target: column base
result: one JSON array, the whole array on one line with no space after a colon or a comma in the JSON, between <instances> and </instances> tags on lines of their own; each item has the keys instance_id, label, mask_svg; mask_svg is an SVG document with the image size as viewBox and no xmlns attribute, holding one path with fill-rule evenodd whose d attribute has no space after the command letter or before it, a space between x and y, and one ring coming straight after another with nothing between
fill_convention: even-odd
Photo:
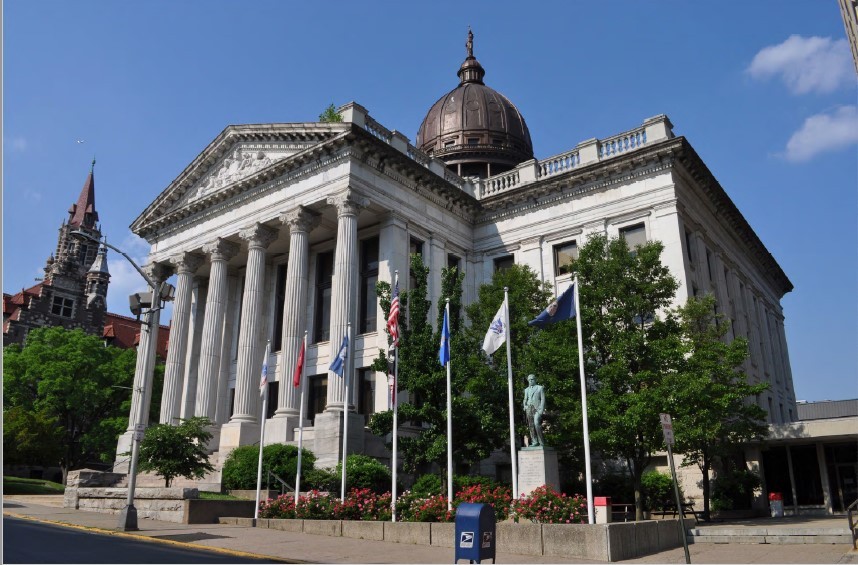
<instances>
[{"instance_id":1,"label":"column base","mask_svg":"<svg viewBox=\"0 0 858 565\"><path fill-rule=\"evenodd\" d=\"M343 421L341 411L326 411L316 415L314 422L314 436L312 450L316 456L316 468L330 468L335 467L342 457ZM364 453L364 419L362 415L349 412L347 453Z\"/></svg>"},{"instance_id":2,"label":"column base","mask_svg":"<svg viewBox=\"0 0 858 565\"><path fill-rule=\"evenodd\" d=\"M259 441L260 427L257 423L241 421L237 421L224 424L220 427L220 435L217 450L222 458L235 448L256 443ZM209 447L215 447L211 443Z\"/></svg>"},{"instance_id":3,"label":"column base","mask_svg":"<svg viewBox=\"0 0 858 565\"><path fill-rule=\"evenodd\" d=\"M266 445L281 443L293 443L297 441L297 430L300 424L299 416L295 415L290 415L286 416L276 416L270 419L266 420L265 437L264 441ZM305 428L308 424L308 420L304 422Z\"/></svg>"},{"instance_id":4,"label":"column base","mask_svg":"<svg viewBox=\"0 0 858 565\"><path fill-rule=\"evenodd\" d=\"M113 473L128 473L130 466L131 454L133 435L133 431L127 431L118 437L116 452L113 469Z\"/></svg>"},{"instance_id":5,"label":"column base","mask_svg":"<svg viewBox=\"0 0 858 565\"><path fill-rule=\"evenodd\" d=\"M547 485L559 491L559 472L557 452L553 448L547 447L537 447L533 448L525 448L518 451L518 496L529 494L537 488L543 485Z\"/></svg>"}]
</instances>

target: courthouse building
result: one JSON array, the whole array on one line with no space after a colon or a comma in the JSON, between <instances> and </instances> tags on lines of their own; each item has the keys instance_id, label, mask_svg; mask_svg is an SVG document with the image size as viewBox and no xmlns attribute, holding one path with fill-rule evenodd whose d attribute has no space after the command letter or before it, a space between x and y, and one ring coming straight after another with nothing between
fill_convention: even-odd
<instances>
[{"instance_id":1,"label":"courthouse building","mask_svg":"<svg viewBox=\"0 0 858 565\"><path fill-rule=\"evenodd\" d=\"M301 395L291 384L301 341L307 331L305 445L316 453L319 466L334 465L341 450L344 381L327 370L350 323L354 342L346 373L350 379L348 448L388 458L381 441L363 428L369 413L388 409L388 376L369 369L379 350L388 348L385 322L374 291L376 281L391 281L398 269L402 288L408 288L408 254L419 252L430 271L429 298L438 308L442 267L458 265L465 274L464 301L470 304L495 270L513 263L530 265L541 279L562 291L571 279L564 267L591 234L624 235L630 245L654 239L664 243L663 261L680 283L675 303L683 304L689 296L713 292L720 311L732 320L732 333L749 339L750 355L745 368L751 382L768 382L771 389L755 400L768 412L770 423L788 423L797 418L781 301L793 285L693 147L665 115L649 117L606 139L570 140L570 149L558 155L536 158L524 117L510 100L483 83L484 72L469 41L467 57L458 72L460 83L429 109L414 141L374 120L364 107L352 102L338 109L342 123L276 123L228 126L200 152L133 222L131 229L152 244L147 263L156 277L178 276L161 411L161 422L205 415L218 424L210 449L223 455L236 446L258 442L260 418L266 418L266 443L296 441ZM268 414L262 414L258 386L263 354L270 339L270 401ZM119 453L127 451L129 432L120 439Z\"/></svg>"}]
</instances>

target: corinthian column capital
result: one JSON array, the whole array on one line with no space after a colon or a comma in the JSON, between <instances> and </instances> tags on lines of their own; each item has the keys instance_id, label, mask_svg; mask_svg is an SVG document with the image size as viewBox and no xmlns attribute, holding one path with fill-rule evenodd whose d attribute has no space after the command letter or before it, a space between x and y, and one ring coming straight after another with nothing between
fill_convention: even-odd
<instances>
[{"instance_id":1,"label":"corinthian column capital","mask_svg":"<svg viewBox=\"0 0 858 565\"><path fill-rule=\"evenodd\" d=\"M240 249L240 245L221 238L217 238L216 240L204 245L202 249L204 253L211 255L211 259L215 261L219 260L224 261L228 261L238 253Z\"/></svg>"},{"instance_id":2,"label":"corinthian column capital","mask_svg":"<svg viewBox=\"0 0 858 565\"><path fill-rule=\"evenodd\" d=\"M173 269L171 265L162 263L150 263L141 268L155 283L161 283L170 277L173 273Z\"/></svg>"},{"instance_id":3,"label":"corinthian column capital","mask_svg":"<svg viewBox=\"0 0 858 565\"><path fill-rule=\"evenodd\" d=\"M239 236L244 240L248 241L249 247L254 247L267 248L272 242L276 240L279 233L277 229L271 228L260 223L256 223L239 231Z\"/></svg>"},{"instance_id":4,"label":"corinthian column capital","mask_svg":"<svg viewBox=\"0 0 858 565\"><path fill-rule=\"evenodd\" d=\"M327 197L327 203L337 208L338 217L350 215L355 216L359 213L361 209L366 208L370 203L369 199L357 192L351 189L344 190L346 191Z\"/></svg>"},{"instance_id":5,"label":"corinthian column capital","mask_svg":"<svg viewBox=\"0 0 858 565\"><path fill-rule=\"evenodd\" d=\"M310 232L319 224L320 215L302 206L297 207L280 214L279 219L284 225L288 226L291 233L300 232Z\"/></svg>"},{"instance_id":6,"label":"corinthian column capital","mask_svg":"<svg viewBox=\"0 0 858 565\"><path fill-rule=\"evenodd\" d=\"M198 253L190 252L183 252L169 258L169 262L175 267L177 273L180 274L186 273L190 274L194 272L202 265L205 260L204 256Z\"/></svg>"}]
</instances>

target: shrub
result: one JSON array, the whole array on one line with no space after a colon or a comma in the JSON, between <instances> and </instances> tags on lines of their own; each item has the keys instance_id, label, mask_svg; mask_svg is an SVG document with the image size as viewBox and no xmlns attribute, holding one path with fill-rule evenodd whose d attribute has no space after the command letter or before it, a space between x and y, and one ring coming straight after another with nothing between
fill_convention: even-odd
<instances>
[{"instance_id":1,"label":"shrub","mask_svg":"<svg viewBox=\"0 0 858 565\"><path fill-rule=\"evenodd\" d=\"M515 519L524 519L539 523L585 523L587 518L587 510L586 501L580 494L572 497L554 491L548 484L539 487L526 496L515 501L513 511Z\"/></svg>"},{"instance_id":2,"label":"shrub","mask_svg":"<svg viewBox=\"0 0 858 565\"><path fill-rule=\"evenodd\" d=\"M139 449L140 471L153 471L164 478L166 487L170 487L172 480L176 477L184 477L190 479L201 479L215 468L209 461L206 445L213 435L206 429L212 424L206 417L193 417L182 421L178 426L158 424L151 427L146 431Z\"/></svg>"},{"instance_id":3,"label":"shrub","mask_svg":"<svg viewBox=\"0 0 858 565\"><path fill-rule=\"evenodd\" d=\"M329 469L311 469L302 474L301 491L314 490L329 492L339 492L341 487L341 479L339 474Z\"/></svg>"},{"instance_id":4,"label":"shrub","mask_svg":"<svg viewBox=\"0 0 858 565\"><path fill-rule=\"evenodd\" d=\"M454 506L456 507L461 503L482 503L491 505L495 512L496 521L503 521L508 517L512 500L511 491L508 487L502 486L496 486L493 488L486 488L479 482L464 488L457 493L454 500Z\"/></svg>"},{"instance_id":5,"label":"shrub","mask_svg":"<svg viewBox=\"0 0 858 565\"><path fill-rule=\"evenodd\" d=\"M391 497L390 493L386 493L378 495L369 489L363 489L353 489L347 494L345 499L338 507L337 518L344 520L383 521L391 519Z\"/></svg>"},{"instance_id":6,"label":"shrub","mask_svg":"<svg viewBox=\"0 0 858 565\"><path fill-rule=\"evenodd\" d=\"M675 499L674 484L670 475L653 471L643 473L642 479L642 483L644 499L644 508L651 510L670 508L675 507ZM680 497L683 501L685 499L680 486Z\"/></svg>"},{"instance_id":7,"label":"shrub","mask_svg":"<svg viewBox=\"0 0 858 565\"><path fill-rule=\"evenodd\" d=\"M716 478L712 489L711 502L713 510L734 510L751 508L754 491L760 488L761 484L759 476L752 471L744 469L719 473Z\"/></svg>"},{"instance_id":8,"label":"shrub","mask_svg":"<svg viewBox=\"0 0 858 565\"><path fill-rule=\"evenodd\" d=\"M426 497L443 493L443 482L440 476L436 474L424 474L417 479L411 489L411 493L420 497Z\"/></svg>"},{"instance_id":9,"label":"shrub","mask_svg":"<svg viewBox=\"0 0 858 565\"><path fill-rule=\"evenodd\" d=\"M256 445L238 447L229 454L224 464L222 472L222 481L225 489L256 489L259 450ZM293 484L297 471L297 460L298 450L296 446L281 444L274 444L263 447L263 484L267 484L265 469L269 470L288 484ZM315 461L315 455L304 448L302 456L303 475L313 468Z\"/></svg>"},{"instance_id":10,"label":"shrub","mask_svg":"<svg viewBox=\"0 0 858 565\"><path fill-rule=\"evenodd\" d=\"M372 457L359 454L352 454L347 457L347 467L346 486L347 490L355 489L369 489L376 493L383 493L390 490L392 481L390 469ZM341 463L339 463L334 473L341 482Z\"/></svg>"},{"instance_id":11,"label":"shrub","mask_svg":"<svg viewBox=\"0 0 858 565\"><path fill-rule=\"evenodd\" d=\"M263 518L296 519L296 511L294 495L288 494L284 494L274 499L270 499L260 502L260 507L259 516Z\"/></svg>"},{"instance_id":12,"label":"shrub","mask_svg":"<svg viewBox=\"0 0 858 565\"><path fill-rule=\"evenodd\" d=\"M510 488L510 485L505 485L488 476L474 475L454 475L454 490L458 492L474 485L481 485L482 489L493 490L499 487L503 487Z\"/></svg>"}]
</instances>

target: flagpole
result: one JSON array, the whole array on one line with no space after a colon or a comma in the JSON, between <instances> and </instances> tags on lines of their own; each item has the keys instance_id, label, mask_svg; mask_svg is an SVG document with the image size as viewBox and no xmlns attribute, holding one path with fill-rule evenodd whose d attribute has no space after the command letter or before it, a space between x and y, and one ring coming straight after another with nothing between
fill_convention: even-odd
<instances>
[{"instance_id":1,"label":"flagpole","mask_svg":"<svg viewBox=\"0 0 858 565\"><path fill-rule=\"evenodd\" d=\"M394 377L391 398L391 403L393 407L393 426L392 449L392 477L391 500L392 522L396 522L397 479L398 471L398 356L399 342L398 313L395 320L396 324L396 334L394 338ZM398 270L394 270L394 275L395 287L394 294L398 304Z\"/></svg>"},{"instance_id":2,"label":"flagpole","mask_svg":"<svg viewBox=\"0 0 858 565\"><path fill-rule=\"evenodd\" d=\"M392 511L392 521L396 522L397 477L398 471L398 348L398 338L397 342L394 346L394 378L392 395L393 413L392 464L392 495L391 499Z\"/></svg>"},{"instance_id":3,"label":"flagpole","mask_svg":"<svg viewBox=\"0 0 858 565\"><path fill-rule=\"evenodd\" d=\"M297 507L299 499L300 487L302 471L302 458L304 422L304 402L306 386L304 371L305 363L302 363L300 374L301 384L299 419L298 453L295 489L295 503ZM307 330L305 330L303 341L303 348L304 356L306 356L307 336Z\"/></svg>"},{"instance_id":4,"label":"flagpole","mask_svg":"<svg viewBox=\"0 0 858 565\"><path fill-rule=\"evenodd\" d=\"M452 451L452 416L451 395L451 339L448 339L447 346L450 350L448 353L449 358L446 364L447 419L447 441L448 445L447 450L448 494L448 510L452 510L453 488L453 474ZM447 321L449 331L449 298L446 298L445 317Z\"/></svg>"},{"instance_id":5,"label":"flagpole","mask_svg":"<svg viewBox=\"0 0 858 565\"><path fill-rule=\"evenodd\" d=\"M263 366L266 380L263 392L263 401L261 417L261 428L260 433L256 491L254 517L254 527L256 526L258 518L260 502L262 472L263 454L265 427L268 399L267 366L270 349L270 340L268 340L264 355Z\"/></svg>"},{"instance_id":6,"label":"flagpole","mask_svg":"<svg viewBox=\"0 0 858 565\"><path fill-rule=\"evenodd\" d=\"M343 448L341 482L341 501L345 501L347 472L346 468L347 460L347 442L349 402L349 382L351 374L351 356L348 349L352 347L351 332L351 323L347 323L347 347L345 356L343 370L344 388L343 411Z\"/></svg>"},{"instance_id":7,"label":"flagpole","mask_svg":"<svg viewBox=\"0 0 858 565\"><path fill-rule=\"evenodd\" d=\"M584 364L582 329L582 309L579 297L579 289L578 280L576 275L573 282L575 295L574 296L577 313L576 318L579 364L581 394L585 460L587 502L588 512L588 524L594 524L594 509L592 487L591 464L586 389L586 384Z\"/></svg>"},{"instance_id":8,"label":"flagpole","mask_svg":"<svg viewBox=\"0 0 858 565\"><path fill-rule=\"evenodd\" d=\"M504 287L504 314L506 326L506 342L508 373L508 390L509 412L510 446L510 450L512 470L513 501L519 497L518 484L518 476L514 421L514 399L513 378L511 358L511 328L509 311L508 292L508 287Z\"/></svg>"}]
</instances>

